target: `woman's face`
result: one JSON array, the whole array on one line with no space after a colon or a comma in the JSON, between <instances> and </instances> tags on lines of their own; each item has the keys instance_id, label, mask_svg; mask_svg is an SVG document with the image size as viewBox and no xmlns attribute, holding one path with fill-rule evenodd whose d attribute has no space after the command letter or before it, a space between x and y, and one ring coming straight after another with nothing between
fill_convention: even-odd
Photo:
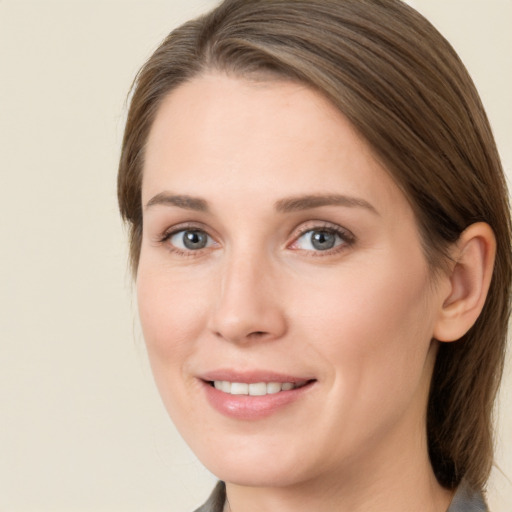
<instances>
[{"instance_id":1,"label":"woman's face","mask_svg":"<svg viewBox=\"0 0 512 512\"><path fill-rule=\"evenodd\" d=\"M141 321L154 375L166 408L185 439L208 468L223 480L250 485L291 485L331 474L350 476L388 470L391 459L399 464L404 458L425 454L425 409L436 346L430 342L446 288L441 284L433 285L410 204L345 118L324 97L304 86L286 82L256 83L216 74L196 78L172 92L161 105L148 141L143 182L144 225L137 285Z\"/></svg>"}]
</instances>

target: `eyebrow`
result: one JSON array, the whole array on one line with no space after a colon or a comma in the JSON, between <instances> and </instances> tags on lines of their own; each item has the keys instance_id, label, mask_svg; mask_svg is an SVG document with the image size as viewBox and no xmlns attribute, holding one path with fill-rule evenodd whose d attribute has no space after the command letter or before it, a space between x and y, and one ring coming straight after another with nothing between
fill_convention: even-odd
<instances>
[{"instance_id":1,"label":"eyebrow","mask_svg":"<svg viewBox=\"0 0 512 512\"><path fill-rule=\"evenodd\" d=\"M283 213L287 213L316 208L324 206L331 206L358 207L366 209L372 213L380 215L373 205L363 199L345 195L333 194L313 194L280 199L274 203L276 211ZM155 205L174 206L184 209L202 212L209 212L208 202L202 198L185 195L175 195L167 192L163 192L156 195L146 203L145 210Z\"/></svg>"},{"instance_id":2,"label":"eyebrow","mask_svg":"<svg viewBox=\"0 0 512 512\"><path fill-rule=\"evenodd\" d=\"M320 195L314 194L287 198L279 200L275 203L275 207L278 212L286 213L291 212L304 210L326 206L331 206L358 207L366 209L375 214L380 215L376 208L364 199L354 197L345 195L334 194Z\"/></svg>"},{"instance_id":3,"label":"eyebrow","mask_svg":"<svg viewBox=\"0 0 512 512\"><path fill-rule=\"evenodd\" d=\"M146 210L151 207L157 205L175 206L184 209L204 212L208 212L209 210L208 204L206 200L188 195L175 195L167 192L163 192L156 195L148 201L145 207Z\"/></svg>"}]
</instances>

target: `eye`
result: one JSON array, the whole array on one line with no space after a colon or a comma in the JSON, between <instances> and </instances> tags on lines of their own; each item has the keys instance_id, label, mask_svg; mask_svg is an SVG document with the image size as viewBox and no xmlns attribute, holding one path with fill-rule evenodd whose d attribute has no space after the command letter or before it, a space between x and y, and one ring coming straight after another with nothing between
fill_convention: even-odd
<instances>
[{"instance_id":1,"label":"eye","mask_svg":"<svg viewBox=\"0 0 512 512\"><path fill-rule=\"evenodd\" d=\"M343 246L350 245L353 241L353 237L343 230L332 227L323 227L321 228L316 228L305 231L298 237L292 245L291 248L307 251L324 252L335 250Z\"/></svg>"},{"instance_id":2,"label":"eye","mask_svg":"<svg viewBox=\"0 0 512 512\"><path fill-rule=\"evenodd\" d=\"M211 246L215 244L214 240L204 231L197 229L185 229L169 234L165 239L176 249L183 251L197 251Z\"/></svg>"}]
</instances>

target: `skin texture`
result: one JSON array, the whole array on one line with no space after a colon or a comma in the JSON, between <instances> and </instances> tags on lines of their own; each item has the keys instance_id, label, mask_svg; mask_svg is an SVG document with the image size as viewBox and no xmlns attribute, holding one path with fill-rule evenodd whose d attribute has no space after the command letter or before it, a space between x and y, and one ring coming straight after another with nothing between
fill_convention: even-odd
<instances>
[{"instance_id":1,"label":"skin texture","mask_svg":"<svg viewBox=\"0 0 512 512\"><path fill-rule=\"evenodd\" d=\"M455 283L449 274L434 280L422 252L418 231L409 202L345 118L324 98L304 86L286 82L253 82L212 73L195 79L172 92L161 105L149 138L143 179L144 231L137 282L139 312L154 376L166 408L187 443L214 474L226 481L229 502L233 511L372 510L445 511L451 495L437 484L429 464L425 435L425 410L437 343L431 338L454 339L470 325L485 299L487 268L492 257L492 237L484 227L471 232L456 251L457 257L464 253L484 270L466 279L464 260L459 257ZM241 420L220 414L206 399L201 375L218 369L239 371L264 370L315 380L299 399L258 420ZM335 194L351 197L343 203L314 206L283 211L283 199ZM311 230L339 229L333 249L321 251L310 243ZM193 228L208 235L206 247L196 250L184 249L180 230ZM153 199L161 194L191 196L208 202L171 204ZM473 292L479 281L470 315L462 304Z\"/></svg>"}]
</instances>

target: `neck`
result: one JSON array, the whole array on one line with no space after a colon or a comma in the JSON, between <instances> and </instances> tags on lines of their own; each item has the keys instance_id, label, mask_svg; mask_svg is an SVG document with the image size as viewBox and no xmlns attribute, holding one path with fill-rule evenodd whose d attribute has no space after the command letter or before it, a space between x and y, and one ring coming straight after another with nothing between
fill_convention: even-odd
<instances>
[{"instance_id":1,"label":"neck","mask_svg":"<svg viewBox=\"0 0 512 512\"><path fill-rule=\"evenodd\" d=\"M345 463L344 467L335 469L314 479L297 482L292 485L277 487L251 487L230 483L226 483L227 497L225 512L308 512L312 510L321 510L325 512L406 512L417 510L424 512L445 512L449 506L453 493L441 487L434 476L428 457L426 437L423 433L419 437L407 440L399 429L393 431L393 439L388 438L377 450L375 446L368 446L366 457L358 457L358 463ZM409 430L410 425L404 427Z\"/></svg>"}]
</instances>

